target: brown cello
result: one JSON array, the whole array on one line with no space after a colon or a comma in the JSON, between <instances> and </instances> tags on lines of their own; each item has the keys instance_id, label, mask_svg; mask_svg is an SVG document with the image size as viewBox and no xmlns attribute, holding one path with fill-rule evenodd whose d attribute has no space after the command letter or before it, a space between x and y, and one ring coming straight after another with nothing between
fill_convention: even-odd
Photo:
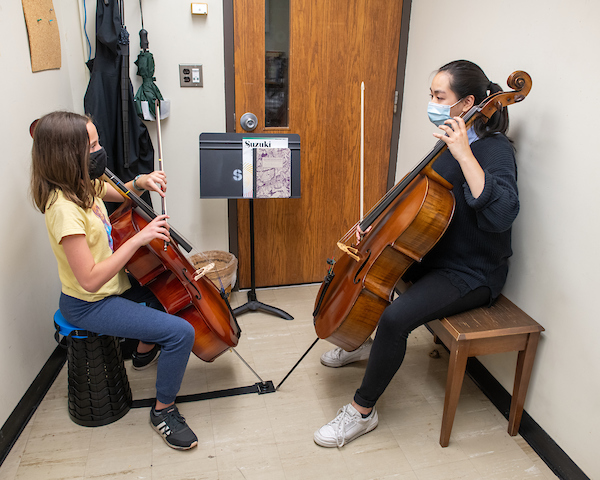
<instances>
[{"instance_id":1,"label":"brown cello","mask_svg":"<svg viewBox=\"0 0 600 480\"><path fill-rule=\"evenodd\" d=\"M155 295L168 313L184 318L193 326L196 332L193 353L204 361L210 362L229 349L237 345L241 331L227 301L224 291L220 292L212 282L201 274L196 274L196 270L182 253L179 245L189 252L192 248L172 227L170 233L173 241L168 244L160 240L156 239L138 250L127 263L126 267L139 283L148 287ZM106 169L105 174L109 182L127 199L110 217L113 228L112 233L115 249L142 229L157 215L149 205L128 189L113 173Z\"/></svg>"},{"instance_id":2,"label":"brown cello","mask_svg":"<svg viewBox=\"0 0 600 480\"><path fill-rule=\"evenodd\" d=\"M440 139L431 152L407 175L386 194L337 244L343 254L339 260L329 259L330 267L318 293L313 314L316 333L319 338L325 339L347 351L352 351L359 347L375 329L382 313L392 300L395 288L409 267L415 262L420 262L443 235L451 221L455 206L452 185L434 171L432 165L448 146ZM531 77L524 71L515 71L508 79L507 84L513 91L495 93L462 115L468 128L479 116L487 121L496 111L523 100L531 89ZM358 225L363 232L369 230L356 245L352 243Z\"/></svg>"}]
</instances>

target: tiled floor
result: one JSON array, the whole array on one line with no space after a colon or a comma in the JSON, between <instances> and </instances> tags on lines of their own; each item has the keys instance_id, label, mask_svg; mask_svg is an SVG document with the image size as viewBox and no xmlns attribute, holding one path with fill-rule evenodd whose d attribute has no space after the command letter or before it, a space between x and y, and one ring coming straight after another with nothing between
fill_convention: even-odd
<instances>
[{"instance_id":1,"label":"tiled floor","mask_svg":"<svg viewBox=\"0 0 600 480\"><path fill-rule=\"evenodd\" d=\"M350 401L361 380L365 365L364 361L338 369L330 369L320 365L319 356L331 347L326 341L320 340L277 392L264 395L253 394L182 404L179 408L199 438L198 448L185 452L171 450L148 424L148 408L133 409L122 419L108 426L92 428L78 426L68 418L66 365L0 469L1 479L159 479L163 480L214 479L227 480L274 479L356 479L436 480L464 479L551 479L556 477L520 436L511 437L506 433L507 421L469 379L465 380L449 446L442 449L438 443L448 358L446 351L436 346L427 330L420 328L411 335L409 349L404 364L378 403L380 422L377 429L340 449L324 449L313 443L313 432L334 417L339 407ZM277 385L316 338L311 315L318 285L258 290L258 300L280 308L296 317L292 322L257 312L240 315L238 320L243 332L237 350L261 377ZM180 395L255 384L257 379L234 353L228 352L209 365L191 356ZM135 399L154 396L155 367L141 372L133 371L127 360L128 375ZM231 304L235 307L246 301L246 293L234 293ZM436 347L440 352L440 359L428 355Z\"/></svg>"}]
</instances>

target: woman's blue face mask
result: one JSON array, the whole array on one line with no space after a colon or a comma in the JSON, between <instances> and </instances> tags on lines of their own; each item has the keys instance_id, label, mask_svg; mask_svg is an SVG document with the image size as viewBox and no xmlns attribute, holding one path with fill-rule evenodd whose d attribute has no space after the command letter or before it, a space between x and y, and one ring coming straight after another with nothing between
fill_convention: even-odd
<instances>
[{"instance_id":1,"label":"woman's blue face mask","mask_svg":"<svg viewBox=\"0 0 600 480\"><path fill-rule=\"evenodd\" d=\"M458 104L462 99L451 105L446 105L430 102L429 101L427 111L430 121L437 126L444 124L446 120L452 118L450 115L451 108Z\"/></svg>"}]
</instances>

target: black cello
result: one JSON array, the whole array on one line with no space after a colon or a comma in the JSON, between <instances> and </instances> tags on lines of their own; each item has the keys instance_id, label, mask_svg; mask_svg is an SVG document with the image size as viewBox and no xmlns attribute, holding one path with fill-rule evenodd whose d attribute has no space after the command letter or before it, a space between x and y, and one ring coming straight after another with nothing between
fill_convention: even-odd
<instances>
[{"instance_id":1,"label":"black cello","mask_svg":"<svg viewBox=\"0 0 600 480\"><path fill-rule=\"evenodd\" d=\"M193 248L171 227L170 232L172 240L169 244L157 239L140 248L127 263L126 267L139 283L148 287L162 304L167 313L179 316L188 321L195 329L195 340L192 352L204 361L210 362L229 349L237 345L241 332L226 297L224 290L220 292L214 284L204 276L205 271L196 271L181 251L180 246L188 252ZM110 216L113 241L116 249L142 229L157 216L153 209L137 195L127 189L123 183L109 170L105 168L105 177L127 200Z\"/></svg>"},{"instance_id":2,"label":"black cello","mask_svg":"<svg viewBox=\"0 0 600 480\"><path fill-rule=\"evenodd\" d=\"M445 142L439 140L433 150L403 179L388 191L375 207L338 242L338 247L345 253L338 261L330 260L330 267L316 299L313 316L317 335L348 351L357 349L374 330L383 311L392 300L395 288L408 268L415 262L420 262L442 236L450 222L454 211L454 198L451 190L453 186L434 171L432 165L447 148ZM514 91L494 93L462 116L468 128L478 117L487 121L496 111L523 100L531 89L531 78L526 72L516 71L509 77L507 83ZM369 230L357 245L351 244L358 225L363 232Z\"/></svg>"}]
</instances>

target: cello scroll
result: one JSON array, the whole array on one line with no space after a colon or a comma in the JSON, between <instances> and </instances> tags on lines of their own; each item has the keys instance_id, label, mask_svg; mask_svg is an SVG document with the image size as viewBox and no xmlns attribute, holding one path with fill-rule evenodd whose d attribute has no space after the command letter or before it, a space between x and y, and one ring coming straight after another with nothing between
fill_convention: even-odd
<instances>
[{"instance_id":1,"label":"cello scroll","mask_svg":"<svg viewBox=\"0 0 600 480\"><path fill-rule=\"evenodd\" d=\"M478 113L486 118L485 122L496 112L507 106L523 101L528 94L532 87L532 79L525 71L514 71L509 77L507 81L508 86L514 90L507 92L498 92L490 96L476 108Z\"/></svg>"}]
</instances>

